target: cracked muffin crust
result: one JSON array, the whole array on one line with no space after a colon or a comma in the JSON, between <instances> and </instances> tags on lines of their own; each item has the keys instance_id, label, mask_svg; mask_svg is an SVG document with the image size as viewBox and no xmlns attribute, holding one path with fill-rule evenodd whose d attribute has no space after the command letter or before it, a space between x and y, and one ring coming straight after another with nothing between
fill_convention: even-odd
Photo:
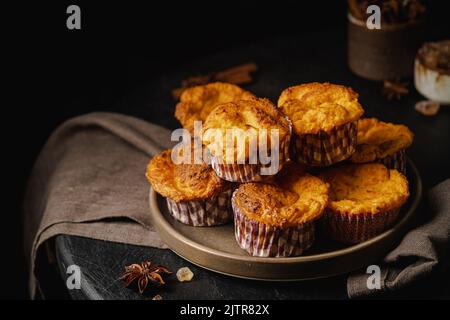
<instances>
[{"instance_id":1,"label":"cracked muffin crust","mask_svg":"<svg viewBox=\"0 0 450 320\"><path fill-rule=\"evenodd\" d=\"M199 200L211 198L227 188L228 183L216 176L213 170L206 164L173 164L171 157L171 150L166 150L152 158L147 165L146 176L154 189L158 193L177 202Z\"/></svg>"},{"instance_id":2,"label":"cracked muffin crust","mask_svg":"<svg viewBox=\"0 0 450 320\"><path fill-rule=\"evenodd\" d=\"M185 90L180 97L180 101L176 106L175 117L179 120L183 127L192 132L194 127L194 121L199 120L204 121L209 114L217 105L244 99L256 98L253 94L233 84L219 82L209 83L209 84L192 87Z\"/></svg>"},{"instance_id":3,"label":"cracked muffin crust","mask_svg":"<svg viewBox=\"0 0 450 320\"><path fill-rule=\"evenodd\" d=\"M308 83L285 89L281 94L278 101L278 106L292 121L294 132L298 134L316 134L322 131L327 132L338 126L354 121L358 120L364 112L358 101L358 94L350 88L345 86L327 83Z\"/></svg>"},{"instance_id":4,"label":"cracked muffin crust","mask_svg":"<svg viewBox=\"0 0 450 320\"><path fill-rule=\"evenodd\" d=\"M291 127L289 120L267 99L256 98L254 99L237 101L219 105L210 113L205 122L204 126L203 143L207 145L213 155L218 156L223 156L223 160L228 163L232 163L249 158L249 146L252 140L258 145L258 141L259 129L268 129L268 145L270 148L270 130L278 130L280 143L290 139ZM245 141L246 143L242 144L243 147L234 144L224 145L219 142L227 140L227 131L232 132L236 134L236 141ZM242 131L247 131L249 134L245 136L241 136ZM232 149L235 152L227 152L227 147ZM220 132L218 140L215 132Z\"/></svg>"},{"instance_id":5,"label":"cracked muffin crust","mask_svg":"<svg viewBox=\"0 0 450 320\"><path fill-rule=\"evenodd\" d=\"M412 144L413 138L413 133L404 125L382 122L375 118L366 118L359 121L358 125L357 144L356 151L350 159L351 162L358 163L362 163L371 162L391 156L398 152L406 149Z\"/></svg>"},{"instance_id":6,"label":"cracked muffin crust","mask_svg":"<svg viewBox=\"0 0 450 320\"><path fill-rule=\"evenodd\" d=\"M174 164L171 155L172 150L166 150L154 157L147 165L146 176L155 191L165 197L169 212L174 219L185 224L197 227L203 227L219 225L227 223L233 218L233 213L231 207L231 201L232 189L230 184L216 176L213 170L209 166L204 163L200 164Z\"/></svg>"},{"instance_id":7,"label":"cracked muffin crust","mask_svg":"<svg viewBox=\"0 0 450 320\"><path fill-rule=\"evenodd\" d=\"M384 165L376 163L353 165L346 165L330 169L320 175L322 179L330 184L330 200L328 208L334 212L356 214L371 214L375 215L381 212L396 210L404 204L409 196L408 183L406 179L402 174L395 170L389 170Z\"/></svg>"},{"instance_id":8,"label":"cracked muffin crust","mask_svg":"<svg viewBox=\"0 0 450 320\"><path fill-rule=\"evenodd\" d=\"M327 204L328 200L328 184L316 177L305 172L300 164L288 163L279 175L267 183L249 183L241 185L237 190L234 197L235 205L250 219L275 227L286 228L298 225L318 219L321 215Z\"/></svg>"}]
</instances>

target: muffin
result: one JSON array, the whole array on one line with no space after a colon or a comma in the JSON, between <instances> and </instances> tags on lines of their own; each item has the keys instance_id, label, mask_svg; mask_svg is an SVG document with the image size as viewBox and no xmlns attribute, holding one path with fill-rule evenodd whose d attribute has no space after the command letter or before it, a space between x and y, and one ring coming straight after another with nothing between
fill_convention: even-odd
<instances>
[{"instance_id":1,"label":"muffin","mask_svg":"<svg viewBox=\"0 0 450 320\"><path fill-rule=\"evenodd\" d=\"M288 88L281 93L278 102L279 108L289 117L292 122L294 134L293 139L293 156L297 161L312 166L328 166L341 161L350 157L355 150L357 131L357 121L364 112L358 101L358 94L348 87L327 83L309 83Z\"/></svg>"},{"instance_id":2,"label":"muffin","mask_svg":"<svg viewBox=\"0 0 450 320\"><path fill-rule=\"evenodd\" d=\"M379 162L384 164L388 169L395 169L405 174L406 172L405 150L412 144L413 138L413 134L406 126L383 122L373 118L359 120L358 128L356 152L350 157L350 162L357 163Z\"/></svg>"},{"instance_id":3,"label":"muffin","mask_svg":"<svg viewBox=\"0 0 450 320\"><path fill-rule=\"evenodd\" d=\"M260 181L278 172L289 157L289 144L292 130L290 122L268 99L256 99L243 100L222 104L213 109L207 118L203 127L202 141L210 153L210 162L217 175L223 179L234 182L241 182Z\"/></svg>"},{"instance_id":4,"label":"muffin","mask_svg":"<svg viewBox=\"0 0 450 320\"><path fill-rule=\"evenodd\" d=\"M198 164L174 164L171 157L171 150L166 150L152 158L147 165L146 176L151 185L155 191L166 198L169 211L173 218L185 224L193 226L211 226L224 224L230 221L233 216L230 202L232 193L231 185L225 181L216 176L213 170L206 163Z\"/></svg>"},{"instance_id":5,"label":"muffin","mask_svg":"<svg viewBox=\"0 0 450 320\"><path fill-rule=\"evenodd\" d=\"M406 178L396 170L389 170L381 163L371 163L367 164L350 164L329 169L319 176L330 185L330 199L322 220L323 231L329 238L346 243L358 243L371 238L383 232L395 223L399 215L399 210L409 197L408 182Z\"/></svg>"},{"instance_id":6,"label":"muffin","mask_svg":"<svg viewBox=\"0 0 450 320\"><path fill-rule=\"evenodd\" d=\"M234 213L235 231L236 240L239 246L252 256L269 257L298 256L311 247L315 238L315 222L323 213L328 201L328 185L316 177L304 172L300 164L289 162L278 175L269 182L247 183L240 185L233 194L232 203Z\"/></svg>"},{"instance_id":7,"label":"muffin","mask_svg":"<svg viewBox=\"0 0 450 320\"><path fill-rule=\"evenodd\" d=\"M215 106L219 104L236 101L238 100L254 98L255 96L251 93L235 85L227 83L215 82L186 89L182 94L180 98L180 102L176 105L175 117L179 120L183 127L193 133L194 121L205 121L206 118Z\"/></svg>"}]
</instances>

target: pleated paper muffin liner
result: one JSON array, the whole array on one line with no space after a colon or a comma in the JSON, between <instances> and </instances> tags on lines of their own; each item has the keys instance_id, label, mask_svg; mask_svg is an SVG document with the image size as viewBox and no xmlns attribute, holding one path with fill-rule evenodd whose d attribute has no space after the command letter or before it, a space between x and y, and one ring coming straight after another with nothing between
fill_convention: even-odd
<instances>
[{"instance_id":1,"label":"pleated paper muffin liner","mask_svg":"<svg viewBox=\"0 0 450 320\"><path fill-rule=\"evenodd\" d=\"M255 164L227 164L219 163L219 160L215 157L211 157L211 165L217 176L225 180L233 182L242 182L263 181L266 176L260 175L261 165Z\"/></svg>"},{"instance_id":2,"label":"pleated paper muffin liner","mask_svg":"<svg viewBox=\"0 0 450 320\"><path fill-rule=\"evenodd\" d=\"M210 157L211 161L211 165L218 177L231 182L237 182L241 183L250 182L263 181L279 172L284 164L289 158L290 134L287 138L280 142L279 151L279 163L278 168L275 168L262 176L261 171L262 168L270 168L270 164L266 165L260 163L254 164L232 164L224 163L219 157L213 156Z\"/></svg>"},{"instance_id":3,"label":"pleated paper muffin liner","mask_svg":"<svg viewBox=\"0 0 450 320\"><path fill-rule=\"evenodd\" d=\"M345 243L357 243L365 241L378 235L385 231L395 223L399 216L399 211L398 209L375 214L369 214L335 213L328 209L327 209L321 220L321 229L326 236L334 240Z\"/></svg>"},{"instance_id":4,"label":"pleated paper muffin liner","mask_svg":"<svg viewBox=\"0 0 450 320\"><path fill-rule=\"evenodd\" d=\"M406 159L405 150L401 150L399 151L382 159L378 159L377 161L383 164L389 169L394 169L405 175L406 175Z\"/></svg>"},{"instance_id":5,"label":"pleated paper muffin liner","mask_svg":"<svg viewBox=\"0 0 450 320\"><path fill-rule=\"evenodd\" d=\"M220 193L216 196L206 200L192 201L176 202L170 198L166 198L169 211L173 218L184 224L198 227L205 226L212 226L225 224L229 222L233 219L233 214L231 206L231 198L233 190L231 189Z\"/></svg>"},{"instance_id":6,"label":"pleated paper muffin liner","mask_svg":"<svg viewBox=\"0 0 450 320\"><path fill-rule=\"evenodd\" d=\"M263 257L278 257L299 256L306 250L311 247L315 239L315 227L314 222L305 223L297 226L284 229L267 225L254 220L250 219L235 205L233 196L232 201L232 205L234 213L235 237L239 246L252 256Z\"/></svg>"},{"instance_id":7,"label":"pleated paper muffin liner","mask_svg":"<svg viewBox=\"0 0 450 320\"><path fill-rule=\"evenodd\" d=\"M350 157L355 151L357 136L357 127L358 121L353 121L333 128L331 131L327 132L322 131L316 134L297 135L294 137L293 150L293 156L298 162L313 166L329 166L333 164L344 160Z\"/></svg>"}]
</instances>

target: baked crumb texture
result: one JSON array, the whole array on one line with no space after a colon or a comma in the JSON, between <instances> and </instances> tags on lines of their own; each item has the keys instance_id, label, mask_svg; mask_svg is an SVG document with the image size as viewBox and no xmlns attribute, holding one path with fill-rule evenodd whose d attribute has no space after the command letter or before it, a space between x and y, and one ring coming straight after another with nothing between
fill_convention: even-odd
<instances>
[{"instance_id":1,"label":"baked crumb texture","mask_svg":"<svg viewBox=\"0 0 450 320\"><path fill-rule=\"evenodd\" d=\"M351 157L349 162L358 163L379 162L384 164L390 169L395 169L403 173L406 172L405 150L413 143L413 133L404 125L395 124L383 122L375 118L368 118L366 119L361 119L358 124L357 144L355 153Z\"/></svg>"},{"instance_id":2,"label":"baked crumb texture","mask_svg":"<svg viewBox=\"0 0 450 320\"><path fill-rule=\"evenodd\" d=\"M235 234L238 244L251 255L264 257L273 256L299 256L313 244L315 236L315 221L322 215L328 201L328 185L316 177L304 172L300 164L288 163L279 175L273 178L270 182L262 183L249 183L240 185L233 195L232 201L235 223Z\"/></svg>"},{"instance_id":3,"label":"baked crumb texture","mask_svg":"<svg viewBox=\"0 0 450 320\"><path fill-rule=\"evenodd\" d=\"M183 127L193 132L194 121L198 120L205 121L210 112L219 104L231 102L238 100L256 98L253 94L233 84L219 82L215 82L204 85L192 87L185 90L180 97L180 101L176 106L175 117L179 120Z\"/></svg>"},{"instance_id":4,"label":"baked crumb texture","mask_svg":"<svg viewBox=\"0 0 450 320\"><path fill-rule=\"evenodd\" d=\"M308 83L285 89L281 94L278 101L278 105L291 120L296 134L316 134L322 132L327 132L340 125L358 120L362 115L364 111L358 101L358 94L350 88L345 86L327 83Z\"/></svg>"},{"instance_id":5,"label":"baked crumb texture","mask_svg":"<svg viewBox=\"0 0 450 320\"><path fill-rule=\"evenodd\" d=\"M298 161L312 166L328 166L349 158L355 151L358 120L364 112L358 101L358 94L348 87L327 83L309 83L288 88L281 93L278 102L278 106L289 118L292 122L294 135L293 154Z\"/></svg>"},{"instance_id":6,"label":"baked crumb texture","mask_svg":"<svg viewBox=\"0 0 450 320\"><path fill-rule=\"evenodd\" d=\"M209 226L223 224L232 220L231 199L231 188L230 184L216 176L213 170L206 164L182 164L176 165L172 162L171 155L171 150L167 150L152 158L147 166L146 177L155 191L167 198L167 202L169 210L172 216L179 221L186 224L196 226Z\"/></svg>"},{"instance_id":7,"label":"baked crumb texture","mask_svg":"<svg viewBox=\"0 0 450 320\"><path fill-rule=\"evenodd\" d=\"M202 142L209 150L211 154L211 166L219 177L228 181L241 182L262 181L279 172L283 165L289 158L289 151L292 128L290 121L268 99L253 99L249 100L242 100L219 105L210 113L205 122ZM277 167L270 163L264 164L260 162L259 153L255 158L257 163L250 163L249 159L254 153L258 153L261 147L261 140L267 145L268 155L279 154ZM271 132L278 132L279 143L275 144L275 148L271 148ZM267 139L260 139L261 129L267 130ZM229 140L230 133L236 137L233 143L221 143ZM262 173L263 167L272 169ZM250 148L251 145L256 145L257 149ZM241 136L244 131L246 136Z\"/></svg>"},{"instance_id":8,"label":"baked crumb texture","mask_svg":"<svg viewBox=\"0 0 450 320\"><path fill-rule=\"evenodd\" d=\"M330 199L322 221L324 234L335 240L347 243L356 243L364 241L377 235L388 229L398 218L399 210L409 197L408 181L398 170L390 170L380 163L370 163L368 164L351 164L329 169L319 176L330 185Z\"/></svg>"}]
</instances>

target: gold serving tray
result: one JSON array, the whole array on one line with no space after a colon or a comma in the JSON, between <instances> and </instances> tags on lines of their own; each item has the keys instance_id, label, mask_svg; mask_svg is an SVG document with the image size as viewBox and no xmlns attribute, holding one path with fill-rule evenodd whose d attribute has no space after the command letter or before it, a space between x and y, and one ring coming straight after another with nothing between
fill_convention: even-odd
<instances>
[{"instance_id":1,"label":"gold serving tray","mask_svg":"<svg viewBox=\"0 0 450 320\"><path fill-rule=\"evenodd\" d=\"M178 222L169 215L165 199L150 188L150 211L154 227L163 240L171 250L181 257L205 269L235 277L274 281L293 281L329 277L363 268L376 262L398 243L414 216L420 201L422 193L422 186L419 173L412 161L408 157L407 162L408 179L411 193L409 200L402 208L399 221L391 228L378 236L356 245L347 245L339 244L321 237L320 233L313 247L302 256L282 258L263 258L249 256L244 250L240 249L235 240L233 224L214 227L191 227Z\"/></svg>"}]
</instances>

